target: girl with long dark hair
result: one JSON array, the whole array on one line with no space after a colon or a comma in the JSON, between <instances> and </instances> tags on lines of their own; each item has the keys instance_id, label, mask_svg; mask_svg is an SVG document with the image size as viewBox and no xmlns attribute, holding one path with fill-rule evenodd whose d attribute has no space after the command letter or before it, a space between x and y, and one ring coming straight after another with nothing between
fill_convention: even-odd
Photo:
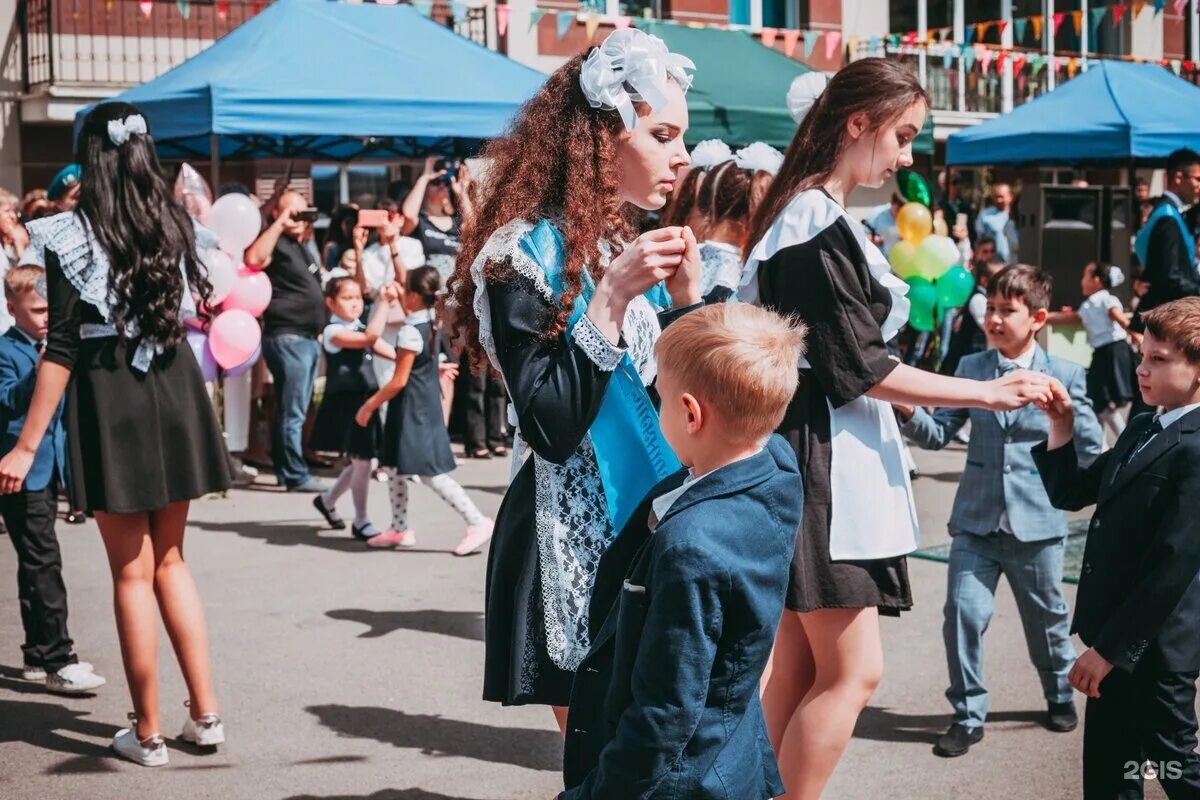
<instances>
[{"instance_id":1,"label":"girl with long dark hair","mask_svg":"<svg viewBox=\"0 0 1200 800\"><path fill-rule=\"evenodd\" d=\"M647 490L676 468L645 389L657 373L653 352L665 308L677 313L699 302L699 259L695 238L687 228L672 227L634 236L630 218L636 211L662 208L688 158L682 139L687 126L686 90L691 62L668 51L660 39L626 28L558 69L518 115L510 134L487 147L488 180L475 221L467 225L452 288L469 349L479 367L484 359L504 377L518 429L516 472L497 518L488 564L484 698L505 704L551 704L563 725L574 673L590 644L587 613L599 559Z\"/></svg>"},{"instance_id":2,"label":"girl with long dark hair","mask_svg":"<svg viewBox=\"0 0 1200 800\"><path fill-rule=\"evenodd\" d=\"M988 382L949 378L902 365L889 356L886 343L908 319L907 286L891 273L887 261L844 207L856 186L879 187L912 162L911 145L922 126L930 103L915 74L897 62L868 58L848 65L827 82L817 74L804 76L788 101L800 123L779 173L752 220L741 296L786 314L797 314L808 325L808 353L799 366L799 387L779 431L794 444L805 480L805 506L794 558L791 583L764 692L764 708L789 798L818 798L850 738L856 721L882 676L883 660L878 617L910 609L912 600L904 556L917 546L917 521L897 423L889 403L1010 409L1051 399L1049 377L1022 371Z\"/></svg>"},{"instance_id":3,"label":"girl with long dark hair","mask_svg":"<svg viewBox=\"0 0 1200 800\"><path fill-rule=\"evenodd\" d=\"M113 575L116 623L133 706L132 726L117 733L112 745L119 755L145 766L165 766L168 757L160 726L157 686L157 607L172 642L188 689L190 711L180 738L205 747L225 741L212 681L203 606L182 552L189 500L229 487L228 456L197 362L185 342L184 319L207 305L212 290L197 256L197 236L212 234L195 226L164 178L146 122L136 107L125 103L103 103L87 114L79 133L76 159L84 168L78 208L31 225L31 244L44 252L50 315L49 332L28 415L15 449L0 461L0 492L11 493L20 489L51 417L65 394L72 504L95 514Z\"/></svg>"}]
</instances>

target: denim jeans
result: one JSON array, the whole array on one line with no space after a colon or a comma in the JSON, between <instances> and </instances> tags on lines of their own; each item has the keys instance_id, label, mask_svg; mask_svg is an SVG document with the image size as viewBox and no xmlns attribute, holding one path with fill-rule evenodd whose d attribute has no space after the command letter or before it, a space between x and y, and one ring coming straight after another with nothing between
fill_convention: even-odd
<instances>
[{"instance_id":1,"label":"denim jeans","mask_svg":"<svg viewBox=\"0 0 1200 800\"><path fill-rule=\"evenodd\" d=\"M279 485L291 487L303 484L311 477L303 454L302 433L313 391L319 356L319 345L316 340L294 333L263 337L263 356L273 377L276 402L276 417L272 432L272 456Z\"/></svg>"},{"instance_id":2,"label":"denim jeans","mask_svg":"<svg viewBox=\"0 0 1200 800\"><path fill-rule=\"evenodd\" d=\"M1069 613L1061 589L1065 538L1024 543L1011 534L998 532L985 536L963 533L953 536L949 560L947 600L944 609L943 633L951 684L946 694L954 710L955 722L971 727L983 726L987 712L988 694L983 682L982 637L993 615L996 587L1001 573L1008 578L1022 622L1030 658L1037 670L1047 702L1064 703L1072 699L1073 691L1066 678L1076 656L1069 632Z\"/></svg>"}]
</instances>

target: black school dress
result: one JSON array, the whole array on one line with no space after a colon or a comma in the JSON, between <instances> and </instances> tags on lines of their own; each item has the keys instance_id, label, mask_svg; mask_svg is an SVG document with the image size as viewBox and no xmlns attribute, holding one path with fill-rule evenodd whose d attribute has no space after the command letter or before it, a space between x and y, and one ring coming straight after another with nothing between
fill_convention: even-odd
<instances>
[{"instance_id":1,"label":"black school dress","mask_svg":"<svg viewBox=\"0 0 1200 800\"><path fill-rule=\"evenodd\" d=\"M795 612L829 608L877 608L881 615L896 616L913 605L905 556L837 560L830 554L834 511L853 505L869 509L881 499L863 491L837 497L833 479L832 410L847 407L890 373L898 363L889 357L882 328L891 315L895 295L871 272L861 234L853 222L823 190L803 192L764 238L767 242L777 230L800 231L799 237L786 233L774 243L796 241L781 247L756 246L747 269L753 269L756 253L768 257L757 260L755 296L746 297L778 312L800 316L808 327L806 362L800 370L798 388L778 430L796 450L805 483L805 501L786 605ZM868 453L860 463L839 464L840 470L882 470L882 453ZM889 483L908 482L907 473L890 477ZM880 514L880 528L892 521Z\"/></svg>"},{"instance_id":2,"label":"black school dress","mask_svg":"<svg viewBox=\"0 0 1200 800\"><path fill-rule=\"evenodd\" d=\"M358 320L350 322L335 317L323 332L323 345L326 355L326 378L325 393L315 419L309 442L310 448L317 451L344 454L355 458L369 460L377 457L380 450L383 428L379 413L373 413L366 426L358 426L354 417L363 404L378 388L374 364L374 354L368 349L339 348L332 343L332 337L341 329L360 331L366 327Z\"/></svg>"},{"instance_id":3,"label":"black school dress","mask_svg":"<svg viewBox=\"0 0 1200 800\"><path fill-rule=\"evenodd\" d=\"M81 326L104 324L100 310L85 301L64 274L60 255L50 243L45 252L50 320L50 329L43 358L71 370L66 412L71 505L89 512L141 513L229 488L231 482L227 450L199 366L186 344L155 357L145 373L132 365L138 342L115 337L81 338Z\"/></svg>"},{"instance_id":4,"label":"black school dress","mask_svg":"<svg viewBox=\"0 0 1200 800\"><path fill-rule=\"evenodd\" d=\"M416 354L406 386L388 405L379 462L381 466L394 467L399 474L432 477L452 472L456 466L443 416L439 375L440 332L436 328L433 313L429 309L411 313L397 335L395 349L412 351Z\"/></svg>"}]
</instances>

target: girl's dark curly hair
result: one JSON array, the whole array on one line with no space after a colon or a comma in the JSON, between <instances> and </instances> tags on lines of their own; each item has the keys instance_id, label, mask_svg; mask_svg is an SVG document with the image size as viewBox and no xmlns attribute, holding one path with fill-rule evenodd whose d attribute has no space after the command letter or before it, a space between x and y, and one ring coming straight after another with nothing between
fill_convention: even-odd
<instances>
[{"instance_id":1,"label":"girl's dark curly hair","mask_svg":"<svg viewBox=\"0 0 1200 800\"><path fill-rule=\"evenodd\" d=\"M76 147L76 160L83 168L77 213L82 214L110 262L109 285L115 297L114 321L120 335L125 338L127 325L134 321L140 335L154 340L171 350L186 338L179 312L184 286L179 264L182 258L191 290L199 297L201 309L209 304L212 288L196 253L193 223L183 206L176 201L162 169L150 134L134 134L119 147L109 138L108 123L142 113L129 103L107 102L92 108L82 123Z\"/></svg>"},{"instance_id":2,"label":"girl's dark curly hair","mask_svg":"<svg viewBox=\"0 0 1200 800\"><path fill-rule=\"evenodd\" d=\"M591 108L580 87L580 72L587 52L571 59L551 75L536 95L523 106L506 135L486 145L481 156L489 165L475 216L465 224L455 270L447 285L457 307L457 333L463 333L474 365L485 361L478 338L479 326L473 308L476 285L469 269L491 235L512 220L554 218L565 243L565 290L546 335L553 338L564 331L572 304L582 289L585 268L597 282L601 276L599 241L612 241L615 256L620 240L632 240L634 209L622 211L615 154L624 128L619 113ZM510 281L515 274L508 262L488 262L483 274L488 281Z\"/></svg>"}]
</instances>

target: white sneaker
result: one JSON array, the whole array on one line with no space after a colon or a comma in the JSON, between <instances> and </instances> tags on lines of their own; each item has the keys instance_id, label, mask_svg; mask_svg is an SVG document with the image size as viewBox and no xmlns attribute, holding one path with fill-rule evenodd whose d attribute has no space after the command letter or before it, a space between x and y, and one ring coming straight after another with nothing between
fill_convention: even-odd
<instances>
[{"instance_id":1,"label":"white sneaker","mask_svg":"<svg viewBox=\"0 0 1200 800\"><path fill-rule=\"evenodd\" d=\"M118 755L142 766L151 767L166 766L169 761L168 752L163 737L156 733L143 740L138 740L136 730L136 718L130 713L131 727L119 731L113 739L112 748Z\"/></svg>"},{"instance_id":2,"label":"white sneaker","mask_svg":"<svg viewBox=\"0 0 1200 800\"><path fill-rule=\"evenodd\" d=\"M197 720L193 720L189 716L184 725L179 739L200 747L215 747L225 742L224 725L217 714L204 714Z\"/></svg>"},{"instance_id":3,"label":"white sneaker","mask_svg":"<svg viewBox=\"0 0 1200 800\"><path fill-rule=\"evenodd\" d=\"M77 663L66 666L54 673L48 674L46 678L46 690L54 693L71 695L89 693L106 684L106 679L94 673L90 664L82 663Z\"/></svg>"},{"instance_id":4,"label":"white sneaker","mask_svg":"<svg viewBox=\"0 0 1200 800\"><path fill-rule=\"evenodd\" d=\"M36 683L45 683L47 676L47 672L43 667L26 664L22 668L21 680ZM78 662L78 666L88 671L94 671L93 665L87 662Z\"/></svg>"}]
</instances>

